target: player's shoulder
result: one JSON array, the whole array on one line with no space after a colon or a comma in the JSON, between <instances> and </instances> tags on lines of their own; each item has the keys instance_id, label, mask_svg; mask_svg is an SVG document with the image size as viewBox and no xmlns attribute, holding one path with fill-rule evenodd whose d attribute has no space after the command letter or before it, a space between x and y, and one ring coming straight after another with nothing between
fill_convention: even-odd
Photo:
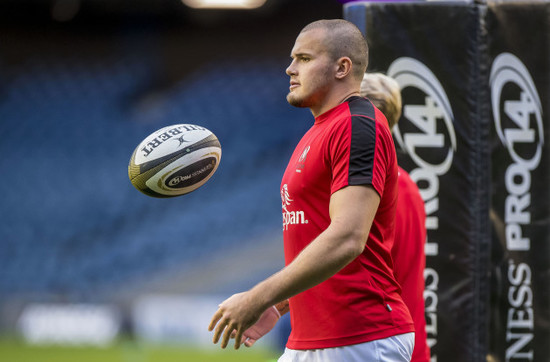
<instances>
[{"instance_id":1,"label":"player's shoulder","mask_svg":"<svg viewBox=\"0 0 550 362\"><path fill-rule=\"evenodd\" d=\"M368 98L364 97L355 96L348 99L349 108L351 117L357 119L368 119L374 124L380 127L385 131L389 131L388 123L384 115Z\"/></svg>"},{"instance_id":2,"label":"player's shoulder","mask_svg":"<svg viewBox=\"0 0 550 362\"><path fill-rule=\"evenodd\" d=\"M351 117L365 117L370 119L375 120L377 115L377 110L375 106L370 102L370 100L364 97L356 96L351 96L347 101Z\"/></svg>"}]
</instances>

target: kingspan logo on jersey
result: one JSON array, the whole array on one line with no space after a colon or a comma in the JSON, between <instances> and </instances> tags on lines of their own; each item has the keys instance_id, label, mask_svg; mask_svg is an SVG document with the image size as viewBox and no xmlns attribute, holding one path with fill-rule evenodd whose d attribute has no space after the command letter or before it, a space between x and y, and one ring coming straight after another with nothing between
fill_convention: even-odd
<instances>
[{"instance_id":1,"label":"kingspan logo on jersey","mask_svg":"<svg viewBox=\"0 0 550 362\"><path fill-rule=\"evenodd\" d=\"M424 201L427 218L425 223L428 233L439 230L439 177L449 172L457 146L454 124L454 116L447 96L442 86L430 69L416 59L403 57L395 60L390 66L387 73L397 81L402 91L403 97L403 117L408 121L400 121L393 131L396 142L411 158L417 167L410 171L410 176L417 184L421 184L420 192ZM428 344L432 349L437 343L437 316L439 275L438 271L427 266L424 273L425 283L425 289L424 293L426 320L426 331L428 335ZM428 238L425 247L426 256L438 256L438 243Z\"/></svg>"},{"instance_id":2,"label":"kingspan logo on jersey","mask_svg":"<svg viewBox=\"0 0 550 362\"><path fill-rule=\"evenodd\" d=\"M288 208L291 204L293 200L289 195L288 186L287 184L284 184L281 189L282 208L283 222L283 230L288 230L289 225L303 224L307 224L308 220L305 217L304 211L289 211Z\"/></svg>"},{"instance_id":3,"label":"kingspan logo on jersey","mask_svg":"<svg viewBox=\"0 0 550 362\"><path fill-rule=\"evenodd\" d=\"M504 181L507 192L504 211L506 248L514 253L508 255L519 256L519 253L531 251L531 239L526 231L531 223L531 173L540 165L544 140L541 102L533 80L525 65L515 55L508 53L501 53L493 62L490 78L492 108L496 132L501 142L508 152L512 160L505 170ZM535 355L531 343L534 338L534 313L531 266L525 262L519 262L512 257L508 261L508 269L507 274L509 286L508 290L507 337L506 360L518 359L532 361Z\"/></svg>"}]
</instances>

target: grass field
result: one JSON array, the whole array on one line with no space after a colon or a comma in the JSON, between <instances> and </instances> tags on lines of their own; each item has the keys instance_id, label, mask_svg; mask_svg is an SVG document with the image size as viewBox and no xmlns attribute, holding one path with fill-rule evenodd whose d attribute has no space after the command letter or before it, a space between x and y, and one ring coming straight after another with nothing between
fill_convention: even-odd
<instances>
[{"instance_id":1,"label":"grass field","mask_svg":"<svg viewBox=\"0 0 550 362\"><path fill-rule=\"evenodd\" d=\"M13 339L0 339L0 361L5 362L261 362L276 361L279 353L263 349L250 349L243 347L237 351L231 349L206 351L195 349L191 347L173 346L145 345L127 341L105 348L77 347L42 346L31 346Z\"/></svg>"}]
</instances>

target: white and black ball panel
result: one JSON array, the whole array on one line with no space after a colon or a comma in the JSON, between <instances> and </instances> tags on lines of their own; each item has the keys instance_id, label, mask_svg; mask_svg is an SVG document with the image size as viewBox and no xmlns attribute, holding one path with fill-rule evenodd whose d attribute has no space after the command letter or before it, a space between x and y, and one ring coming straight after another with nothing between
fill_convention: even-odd
<instances>
[{"instance_id":1,"label":"white and black ball panel","mask_svg":"<svg viewBox=\"0 0 550 362\"><path fill-rule=\"evenodd\" d=\"M128 167L129 177L133 185L142 192L152 197L173 197L183 195L195 190L204 184L215 172L221 159L221 146L216 136L209 130L201 126L186 124L179 124L162 128L145 138L134 151Z\"/></svg>"},{"instance_id":2,"label":"white and black ball panel","mask_svg":"<svg viewBox=\"0 0 550 362\"><path fill-rule=\"evenodd\" d=\"M148 189L153 190L165 196L179 196L190 192L201 186L211 177L218 167L221 155L220 148L214 147L201 148L199 152L193 152L188 154L184 154L174 160L150 177L145 183Z\"/></svg>"},{"instance_id":3,"label":"white and black ball panel","mask_svg":"<svg viewBox=\"0 0 550 362\"><path fill-rule=\"evenodd\" d=\"M141 165L170 155L175 152L180 152L185 149L185 146L197 144L199 141L206 140L209 136L213 136L212 132L205 128L200 126L188 124L177 124L162 128L154 132L144 139L136 149L134 161L135 165Z\"/></svg>"}]
</instances>

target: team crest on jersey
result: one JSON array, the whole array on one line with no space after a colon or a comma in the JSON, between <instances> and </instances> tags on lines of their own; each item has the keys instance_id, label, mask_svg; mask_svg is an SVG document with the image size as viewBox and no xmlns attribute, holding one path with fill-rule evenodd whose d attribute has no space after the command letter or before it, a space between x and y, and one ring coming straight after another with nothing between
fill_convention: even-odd
<instances>
[{"instance_id":1,"label":"team crest on jersey","mask_svg":"<svg viewBox=\"0 0 550 362\"><path fill-rule=\"evenodd\" d=\"M283 220L283 230L288 230L289 225L302 224L307 224L308 220L305 217L304 211L289 211L288 208L294 200L290 197L287 184L284 184L281 189L282 208Z\"/></svg>"},{"instance_id":2,"label":"team crest on jersey","mask_svg":"<svg viewBox=\"0 0 550 362\"><path fill-rule=\"evenodd\" d=\"M307 155L310 149L310 148L309 144L303 151L298 160L296 167L296 172L301 173L303 168L305 167L305 163Z\"/></svg>"}]
</instances>

